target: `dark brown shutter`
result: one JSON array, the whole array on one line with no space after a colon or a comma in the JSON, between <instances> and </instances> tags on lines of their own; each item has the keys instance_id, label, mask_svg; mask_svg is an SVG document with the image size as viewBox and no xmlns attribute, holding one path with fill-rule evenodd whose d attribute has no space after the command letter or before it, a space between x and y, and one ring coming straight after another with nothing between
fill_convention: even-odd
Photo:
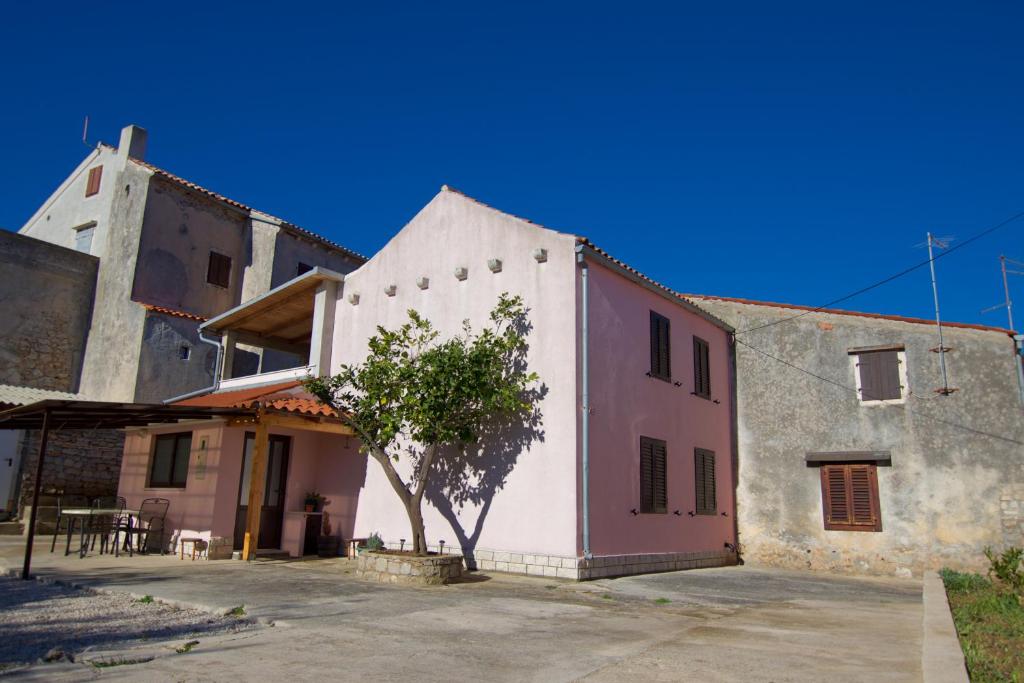
<instances>
[{"instance_id":1,"label":"dark brown shutter","mask_svg":"<svg viewBox=\"0 0 1024 683\"><path fill-rule=\"evenodd\" d=\"M222 254L211 251L209 258L208 272L207 281L212 284L226 288L230 285L231 262L231 258Z\"/></svg>"},{"instance_id":2,"label":"dark brown shutter","mask_svg":"<svg viewBox=\"0 0 1024 683\"><path fill-rule=\"evenodd\" d=\"M653 441L653 484L652 489L653 511L657 513L667 513L667 450L665 442L661 441Z\"/></svg>"},{"instance_id":3,"label":"dark brown shutter","mask_svg":"<svg viewBox=\"0 0 1024 683\"><path fill-rule=\"evenodd\" d=\"M825 529L855 531L882 531L876 464L849 463L821 466L821 477L823 509L825 520Z\"/></svg>"},{"instance_id":4,"label":"dark brown shutter","mask_svg":"<svg viewBox=\"0 0 1024 683\"><path fill-rule=\"evenodd\" d=\"M653 498L652 494L653 470L653 445L650 440L641 437L640 464L640 511L644 513L648 513L653 511Z\"/></svg>"},{"instance_id":5,"label":"dark brown shutter","mask_svg":"<svg viewBox=\"0 0 1024 683\"><path fill-rule=\"evenodd\" d=\"M902 395L902 388L900 382L900 363L898 351L893 350L875 351L859 353L857 362L861 383L861 399L866 401L899 399Z\"/></svg>"},{"instance_id":6,"label":"dark brown shutter","mask_svg":"<svg viewBox=\"0 0 1024 683\"><path fill-rule=\"evenodd\" d=\"M650 334L651 360L650 373L652 377L667 380L671 380L670 322L667 318L651 310L650 315Z\"/></svg>"},{"instance_id":7,"label":"dark brown shutter","mask_svg":"<svg viewBox=\"0 0 1024 683\"><path fill-rule=\"evenodd\" d=\"M102 166L98 166L91 169L88 174L87 181L87 186L85 194L86 197L93 196L99 192L103 168Z\"/></svg>"},{"instance_id":8,"label":"dark brown shutter","mask_svg":"<svg viewBox=\"0 0 1024 683\"><path fill-rule=\"evenodd\" d=\"M694 374L694 393L699 396L710 399L711 393L709 359L709 347L708 342L694 335L693 340Z\"/></svg>"},{"instance_id":9,"label":"dark brown shutter","mask_svg":"<svg viewBox=\"0 0 1024 683\"><path fill-rule=\"evenodd\" d=\"M695 447L694 453L695 473L695 510L696 514L714 515L717 511L715 464L715 452Z\"/></svg>"}]
</instances>

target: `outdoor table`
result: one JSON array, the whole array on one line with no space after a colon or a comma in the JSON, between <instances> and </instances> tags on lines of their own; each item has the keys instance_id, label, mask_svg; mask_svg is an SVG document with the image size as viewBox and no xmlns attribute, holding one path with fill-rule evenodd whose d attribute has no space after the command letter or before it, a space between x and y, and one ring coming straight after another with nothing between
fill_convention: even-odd
<instances>
[{"instance_id":1,"label":"outdoor table","mask_svg":"<svg viewBox=\"0 0 1024 683\"><path fill-rule=\"evenodd\" d=\"M69 508L61 511L61 517L68 517L68 529L65 556L70 555L70 545L76 523L81 520L83 526L91 514L106 515L116 516L117 515L126 515L128 520L128 526L127 543L131 545L131 531L134 519L139 516L140 510L113 508Z\"/></svg>"}]
</instances>

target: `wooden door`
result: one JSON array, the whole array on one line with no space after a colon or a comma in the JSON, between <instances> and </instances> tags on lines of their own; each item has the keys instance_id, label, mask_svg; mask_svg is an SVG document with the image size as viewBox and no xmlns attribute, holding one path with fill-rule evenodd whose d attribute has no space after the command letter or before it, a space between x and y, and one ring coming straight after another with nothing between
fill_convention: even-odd
<instances>
[{"instance_id":1,"label":"wooden door","mask_svg":"<svg viewBox=\"0 0 1024 683\"><path fill-rule=\"evenodd\" d=\"M280 549L286 487L290 447L290 437L279 435L269 435L266 478L257 549ZM247 431L245 437L234 538L234 549L241 550L244 542L248 507L249 489L255 434Z\"/></svg>"}]
</instances>

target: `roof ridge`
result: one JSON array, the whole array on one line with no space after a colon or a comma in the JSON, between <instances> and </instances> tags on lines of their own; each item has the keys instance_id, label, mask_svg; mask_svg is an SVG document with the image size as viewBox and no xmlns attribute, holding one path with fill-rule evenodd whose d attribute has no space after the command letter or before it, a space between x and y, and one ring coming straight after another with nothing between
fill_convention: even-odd
<instances>
[{"instance_id":1,"label":"roof ridge","mask_svg":"<svg viewBox=\"0 0 1024 683\"><path fill-rule=\"evenodd\" d=\"M716 295L690 294L680 294L681 297L732 302L750 305L777 308L786 308L811 312L882 319L913 324L920 324L937 325L934 320L890 314L855 311L842 309L820 308L805 305L766 301ZM950 321L943 321L942 326L947 327L962 328L998 332L1013 335L1015 331L1000 327Z\"/></svg>"},{"instance_id":2,"label":"roof ridge","mask_svg":"<svg viewBox=\"0 0 1024 683\"><path fill-rule=\"evenodd\" d=\"M195 183L144 160L129 156L129 160L154 172L162 177L248 213L259 213L290 229L342 251L347 255L363 261L368 261L367 257L317 233L302 227L290 221L281 218L233 199Z\"/></svg>"}]
</instances>

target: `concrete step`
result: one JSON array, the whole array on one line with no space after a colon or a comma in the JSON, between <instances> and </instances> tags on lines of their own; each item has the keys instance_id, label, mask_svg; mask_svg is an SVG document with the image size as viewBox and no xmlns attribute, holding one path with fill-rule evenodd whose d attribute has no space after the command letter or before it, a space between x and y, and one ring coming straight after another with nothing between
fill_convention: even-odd
<instances>
[{"instance_id":1,"label":"concrete step","mask_svg":"<svg viewBox=\"0 0 1024 683\"><path fill-rule=\"evenodd\" d=\"M4 522L0 523L0 535L7 536L21 536L24 532L24 525L20 522Z\"/></svg>"}]
</instances>

